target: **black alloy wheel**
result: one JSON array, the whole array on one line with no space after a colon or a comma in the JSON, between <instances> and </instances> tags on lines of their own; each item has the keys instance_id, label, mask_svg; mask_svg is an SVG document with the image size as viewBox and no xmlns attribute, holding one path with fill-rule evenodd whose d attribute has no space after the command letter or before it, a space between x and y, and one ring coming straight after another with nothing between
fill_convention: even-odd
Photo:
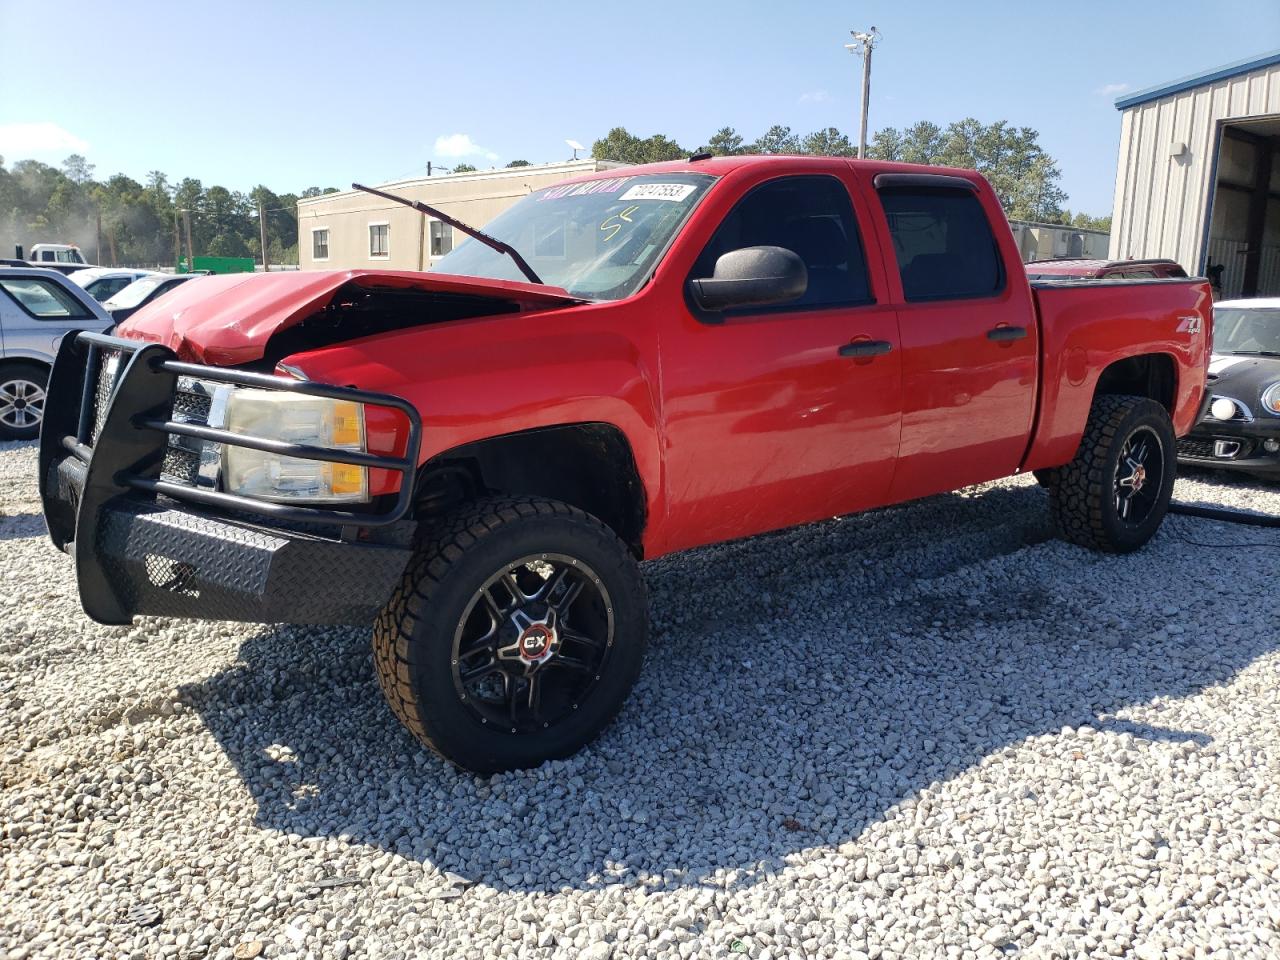
<instances>
[{"instance_id":1,"label":"black alloy wheel","mask_svg":"<svg viewBox=\"0 0 1280 960\"><path fill-rule=\"evenodd\" d=\"M1148 520L1158 504L1163 483L1165 458L1161 439L1153 428L1142 426L1133 431L1124 441L1116 465L1114 485L1115 509L1120 521L1132 527L1140 526Z\"/></svg>"},{"instance_id":2,"label":"black alloy wheel","mask_svg":"<svg viewBox=\"0 0 1280 960\"><path fill-rule=\"evenodd\" d=\"M613 642L614 624L612 603L597 574L583 562L563 554L540 554L523 558L492 575L476 593L456 627L451 667L459 696L481 722L516 735L549 728L570 716L598 683L607 663Z\"/></svg>"}]
</instances>

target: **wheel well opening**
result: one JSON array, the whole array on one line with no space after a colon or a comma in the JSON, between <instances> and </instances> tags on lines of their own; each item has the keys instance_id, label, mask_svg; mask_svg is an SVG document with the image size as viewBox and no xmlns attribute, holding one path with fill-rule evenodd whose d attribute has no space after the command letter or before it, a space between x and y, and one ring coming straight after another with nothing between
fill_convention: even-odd
<instances>
[{"instance_id":1,"label":"wheel well opening","mask_svg":"<svg viewBox=\"0 0 1280 960\"><path fill-rule=\"evenodd\" d=\"M50 370L50 366L48 363L38 359L23 357L16 357L0 358L0 371L15 367L26 367L36 369L47 374Z\"/></svg>"},{"instance_id":2,"label":"wheel well opening","mask_svg":"<svg viewBox=\"0 0 1280 960\"><path fill-rule=\"evenodd\" d=\"M427 519L477 497L497 494L539 496L566 502L600 518L640 557L646 514L644 489L629 443L618 428L605 423L583 423L537 429L483 440L457 447L429 460L421 469L417 485L418 517Z\"/></svg>"},{"instance_id":3,"label":"wheel well opening","mask_svg":"<svg viewBox=\"0 0 1280 960\"><path fill-rule=\"evenodd\" d=\"M1177 384L1176 368L1172 357L1166 354L1147 354L1127 358L1113 363L1104 369L1098 381L1094 396L1109 395L1133 395L1146 397L1159 403L1173 415Z\"/></svg>"}]
</instances>

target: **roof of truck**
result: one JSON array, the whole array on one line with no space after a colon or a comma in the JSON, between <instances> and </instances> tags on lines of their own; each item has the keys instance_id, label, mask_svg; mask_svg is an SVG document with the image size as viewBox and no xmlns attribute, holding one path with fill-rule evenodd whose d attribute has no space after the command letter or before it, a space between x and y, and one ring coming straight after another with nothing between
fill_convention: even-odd
<instances>
[{"instance_id":1,"label":"roof of truck","mask_svg":"<svg viewBox=\"0 0 1280 960\"><path fill-rule=\"evenodd\" d=\"M873 170L960 176L972 180L979 176L975 170L876 160L860 160L850 157L820 156L792 154L713 156L694 154L691 158L620 167L586 174L566 180L562 183L668 173L706 173L717 176L722 176L744 167L781 164L794 165L798 164L829 168L848 163Z\"/></svg>"}]
</instances>

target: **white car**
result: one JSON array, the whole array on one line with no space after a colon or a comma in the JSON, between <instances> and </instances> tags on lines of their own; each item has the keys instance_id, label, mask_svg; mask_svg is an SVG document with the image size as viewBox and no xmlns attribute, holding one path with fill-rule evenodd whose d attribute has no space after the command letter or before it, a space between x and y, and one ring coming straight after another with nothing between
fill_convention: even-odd
<instances>
[{"instance_id":1,"label":"white car","mask_svg":"<svg viewBox=\"0 0 1280 960\"><path fill-rule=\"evenodd\" d=\"M133 269L94 267L73 272L69 276L70 280L83 288L97 301L104 302L136 280L144 277L158 275L156 271Z\"/></svg>"}]
</instances>

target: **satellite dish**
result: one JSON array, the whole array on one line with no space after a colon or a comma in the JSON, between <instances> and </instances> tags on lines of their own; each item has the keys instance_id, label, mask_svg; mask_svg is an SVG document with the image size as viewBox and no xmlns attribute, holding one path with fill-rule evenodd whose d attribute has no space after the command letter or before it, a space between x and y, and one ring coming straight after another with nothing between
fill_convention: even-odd
<instances>
[{"instance_id":1,"label":"satellite dish","mask_svg":"<svg viewBox=\"0 0 1280 960\"><path fill-rule=\"evenodd\" d=\"M578 159L578 151L586 150L587 148L576 140L570 139L566 139L565 142L573 151L573 155L572 159Z\"/></svg>"}]
</instances>

